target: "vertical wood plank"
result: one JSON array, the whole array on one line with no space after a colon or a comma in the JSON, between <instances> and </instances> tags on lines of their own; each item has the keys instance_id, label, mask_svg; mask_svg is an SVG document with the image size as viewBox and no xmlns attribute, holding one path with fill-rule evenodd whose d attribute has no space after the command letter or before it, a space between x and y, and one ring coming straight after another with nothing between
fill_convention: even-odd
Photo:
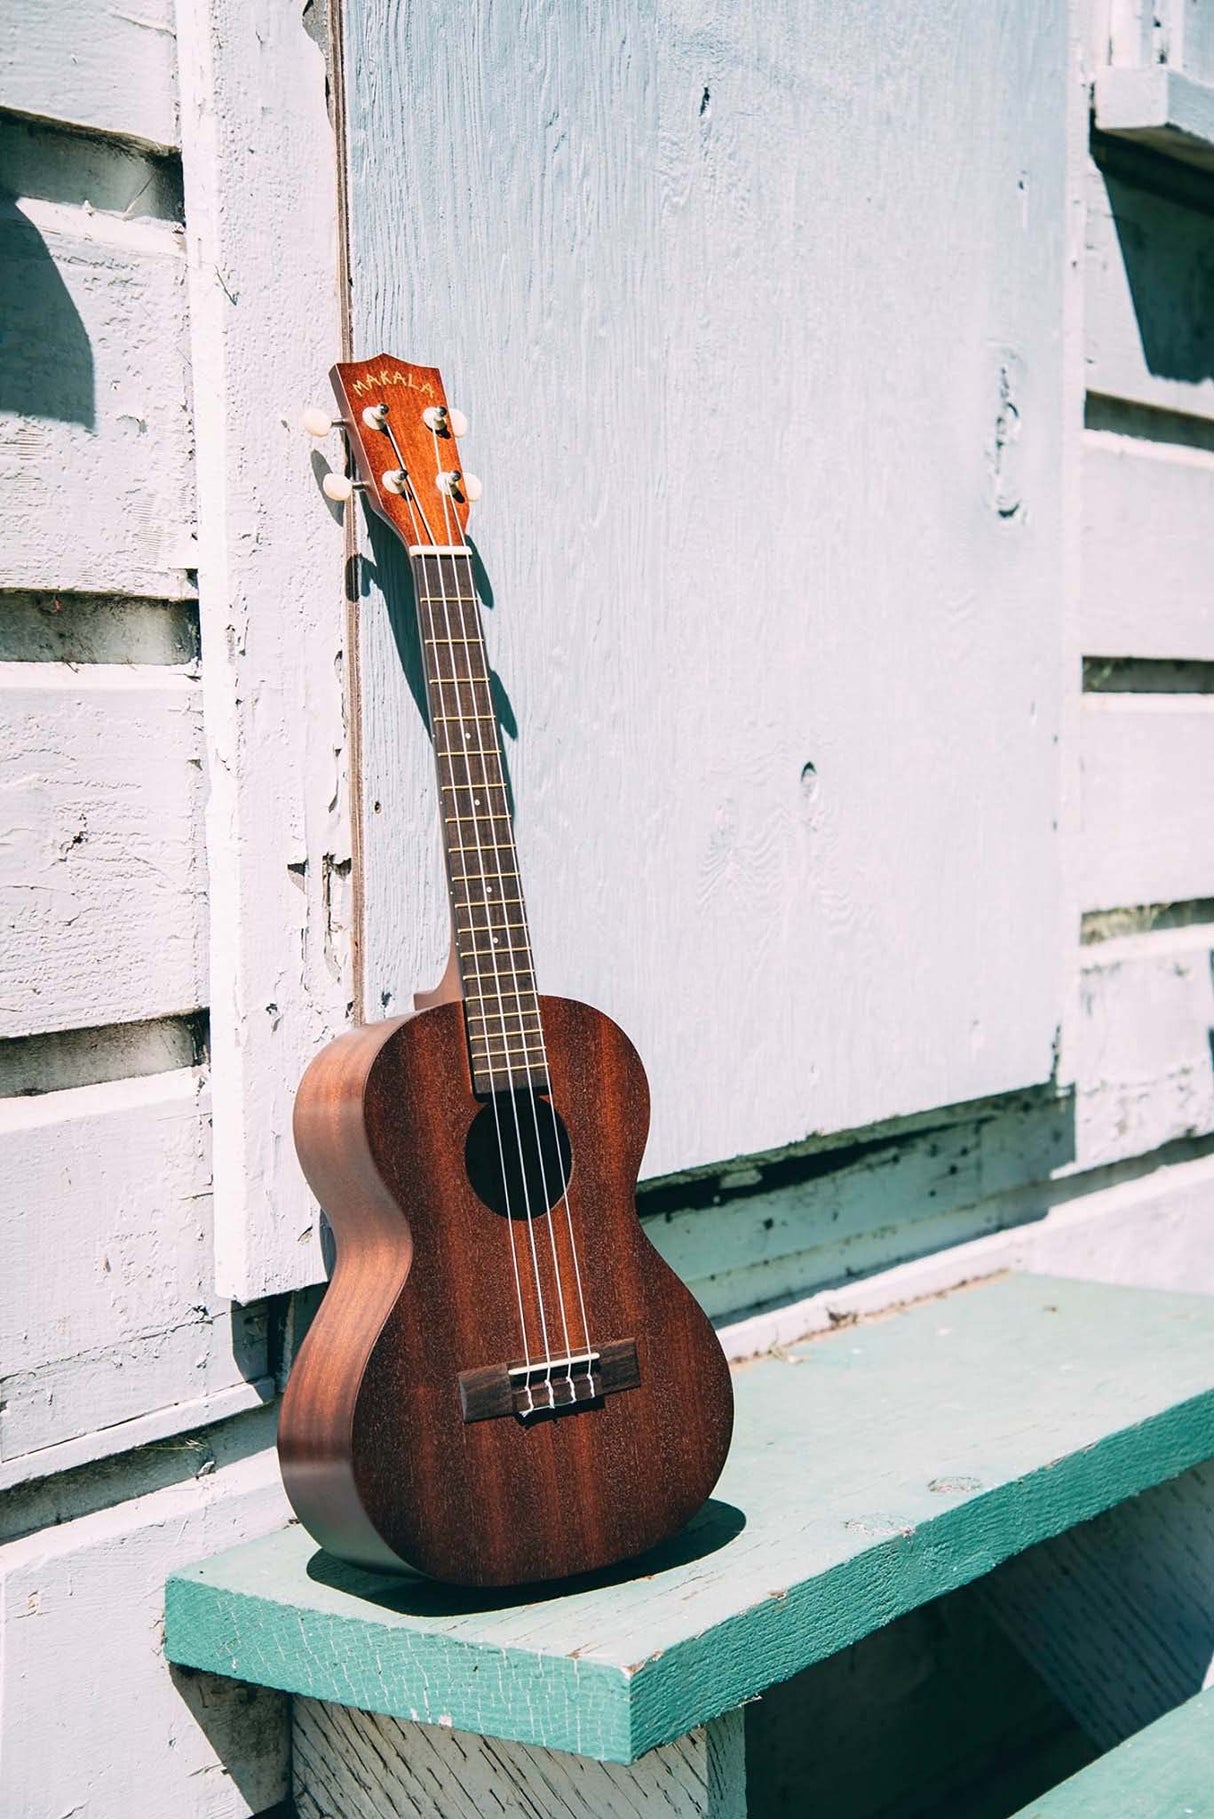
<instances>
[{"instance_id":1,"label":"vertical wood plank","mask_svg":"<svg viewBox=\"0 0 1214 1819\"><path fill-rule=\"evenodd\" d=\"M486 630L500 682L540 985L600 1004L636 1039L655 1086L650 1173L1048 1079L1063 1001L1058 758L1062 669L1061 354L1066 196L1066 20L1055 6L836 11L823 6L610 5L583 12L546 2L522 13L350 0L349 27L356 354L387 350L443 366L451 399L473 418L465 458L487 483L472 525L494 596ZM446 938L428 749L415 704L416 658L395 552L371 530L364 620L369 1012L399 1011L439 969Z\"/></svg>"},{"instance_id":2,"label":"vertical wood plank","mask_svg":"<svg viewBox=\"0 0 1214 1819\"><path fill-rule=\"evenodd\" d=\"M197 447L204 703L210 787L207 832L211 887L211 1036L214 1067L216 1274L220 1290L242 1301L318 1279L323 1274L315 1211L295 1160L289 1134L293 1092L307 1060L348 1018L351 1001L348 909L350 853L344 769L342 535L317 486L317 457L297 428L302 408L324 393L326 371L338 352L335 150L326 115L324 62L298 11L263 0L182 0L178 20Z\"/></svg>"}]
</instances>

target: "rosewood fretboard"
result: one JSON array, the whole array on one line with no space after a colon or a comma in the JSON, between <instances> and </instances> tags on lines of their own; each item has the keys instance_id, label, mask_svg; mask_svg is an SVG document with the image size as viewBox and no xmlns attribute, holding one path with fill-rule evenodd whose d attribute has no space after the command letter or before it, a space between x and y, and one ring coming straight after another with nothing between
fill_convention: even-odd
<instances>
[{"instance_id":1,"label":"rosewood fretboard","mask_svg":"<svg viewBox=\"0 0 1214 1819\"><path fill-rule=\"evenodd\" d=\"M529 1087L549 1090L528 928L477 599L468 550L432 551L415 547L410 550L436 760L454 936L463 987L473 1086L479 1095Z\"/></svg>"}]
</instances>

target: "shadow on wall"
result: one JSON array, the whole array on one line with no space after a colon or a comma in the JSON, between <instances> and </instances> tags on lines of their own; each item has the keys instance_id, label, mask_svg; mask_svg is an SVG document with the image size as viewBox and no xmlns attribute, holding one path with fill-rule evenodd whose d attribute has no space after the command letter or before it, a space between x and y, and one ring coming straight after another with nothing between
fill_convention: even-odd
<instances>
[{"instance_id":1,"label":"shadow on wall","mask_svg":"<svg viewBox=\"0 0 1214 1819\"><path fill-rule=\"evenodd\" d=\"M361 592L365 599L372 581L384 597L402 671L421 718L429 731L429 719L415 595L409 561L398 536L374 513L368 513L369 533L374 562L361 562ZM517 720L510 699L497 673L490 668L490 697L497 725L508 807L512 815L516 811L505 740L518 738ZM476 547L471 544L474 585L483 607L492 611L495 596Z\"/></svg>"},{"instance_id":2,"label":"shadow on wall","mask_svg":"<svg viewBox=\"0 0 1214 1819\"><path fill-rule=\"evenodd\" d=\"M94 361L85 327L44 238L26 216L12 193L0 191L0 413L77 423L91 430L95 424Z\"/></svg>"},{"instance_id":3,"label":"shadow on wall","mask_svg":"<svg viewBox=\"0 0 1214 1819\"><path fill-rule=\"evenodd\" d=\"M1129 156L1097 149L1148 371L1160 378L1194 385L1214 377L1214 178L1198 173L1175 176L1164 161L1144 154Z\"/></svg>"}]
</instances>

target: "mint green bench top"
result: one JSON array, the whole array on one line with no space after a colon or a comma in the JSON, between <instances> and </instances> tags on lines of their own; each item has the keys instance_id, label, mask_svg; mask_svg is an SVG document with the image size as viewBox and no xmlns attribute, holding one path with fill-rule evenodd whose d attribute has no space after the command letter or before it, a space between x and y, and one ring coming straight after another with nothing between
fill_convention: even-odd
<instances>
[{"instance_id":1,"label":"mint green bench top","mask_svg":"<svg viewBox=\"0 0 1214 1819\"><path fill-rule=\"evenodd\" d=\"M297 1525L173 1575L167 1587L166 1650L173 1663L368 1710L627 1763L1026 1549L1214 1455L1214 1299L1025 1276L995 1280L811 1341L738 1369L735 1443L716 1497L689 1530L657 1556L590 1586L509 1598L375 1576L330 1561Z\"/></svg>"},{"instance_id":2,"label":"mint green bench top","mask_svg":"<svg viewBox=\"0 0 1214 1819\"><path fill-rule=\"evenodd\" d=\"M1014 1819L1214 1819L1214 1692L1213 1688L1190 1699L1025 1808Z\"/></svg>"}]
</instances>

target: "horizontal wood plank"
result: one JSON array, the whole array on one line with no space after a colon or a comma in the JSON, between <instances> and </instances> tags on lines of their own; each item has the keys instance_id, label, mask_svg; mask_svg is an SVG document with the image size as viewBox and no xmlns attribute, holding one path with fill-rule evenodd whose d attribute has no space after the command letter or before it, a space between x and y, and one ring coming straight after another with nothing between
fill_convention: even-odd
<instances>
[{"instance_id":1,"label":"horizontal wood plank","mask_svg":"<svg viewBox=\"0 0 1214 1819\"><path fill-rule=\"evenodd\" d=\"M924 1128L865 1137L809 1156L800 1171L794 1158L722 1174L705 1195L684 1190L681 1205L643 1215L648 1236L716 1320L802 1297L823 1286L868 1276L908 1259L962 1242L990 1229L992 1199L1031 1188L1074 1160L1072 1111L1063 1099L1044 1095L996 1102L925 1121Z\"/></svg>"},{"instance_id":2,"label":"horizontal wood plank","mask_svg":"<svg viewBox=\"0 0 1214 1819\"><path fill-rule=\"evenodd\" d=\"M1080 713L1081 819L1078 876L1081 909L1091 911L1210 898L1214 887L1214 696L1087 694Z\"/></svg>"},{"instance_id":3,"label":"horizontal wood plank","mask_svg":"<svg viewBox=\"0 0 1214 1819\"><path fill-rule=\"evenodd\" d=\"M1098 129L1209 172L1214 170L1214 86L1162 65L1156 64L1141 69L1111 68L1098 72L1094 86L1094 118Z\"/></svg>"},{"instance_id":4,"label":"horizontal wood plank","mask_svg":"<svg viewBox=\"0 0 1214 1819\"><path fill-rule=\"evenodd\" d=\"M263 1309L231 1310L212 1290L208 1098L198 1070L185 1070L0 1102L0 1142L21 1216L0 1222L0 1356L3 1360L0 1456L6 1463L177 1405L190 1405L179 1425L195 1420L199 1400L256 1383L266 1395L266 1327Z\"/></svg>"},{"instance_id":5,"label":"horizontal wood plank","mask_svg":"<svg viewBox=\"0 0 1214 1819\"><path fill-rule=\"evenodd\" d=\"M630 1761L1027 1547L1176 1474L1208 1456L1214 1407L1214 1306L1206 1299L1023 1276L980 1286L869 1325L851 1328L737 1371L735 1445L714 1499L686 1533L620 1584L496 1606L325 1562L300 1528L173 1576L166 1601L170 1659L313 1697L618 1761Z\"/></svg>"},{"instance_id":6,"label":"horizontal wood plank","mask_svg":"<svg viewBox=\"0 0 1214 1819\"><path fill-rule=\"evenodd\" d=\"M103 132L130 137L158 147L174 147L178 141L173 0L139 0L138 6L124 7L119 0L57 0L55 6L15 6L8 16L0 54L0 107Z\"/></svg>"},{"instance_id":7,"label":"horizontal wood plank","mask_svg":"<svg viewBox=\"0 0 1214 1819\"><path fill-rule=\"evenodd\" d=\"M719 1329L729 1358L743 1361L800 1339L1013 1270L1099 1282L1112 1286L1171 1290L1214 1295L1214 1248L1209 1239L1214 1220L1214 1156L1156 1168L1148 1174L1099 1189L1064 1177L994 1198L975 1211L984 1234L858 1280L837 1282L801 1299L743 1319Z\"/></svg>"},{"instance_id":8,"label":"horizontal wood plank","mask_svg":"<svg viewBox=\"0 0 1214 1819\"><path fill-rule=\"evenodd\" d=\"M0 587L189 598L195 562L190 386L186 357L186 268L180 234L168 223L135 220L51 202L23 201L0 205L0 256L6 267L6 335L21 361L6 365L0 387L0 473L9 507L9 527L0 559Z\"/></svg>"},{"instance_id":9,"label":"horizontal wood plank","mask_svg":"<svg viewBox=\"0 0 1214 1819\"><path fill-rule=\"evenodd\" d=\"M1087 390L1162 409L1207 417L1214 416L1214 328L1209 311L1196 301L1204 296L1214 244L1214 216L1151 192L1117 175L1104 175L1093 163L1089 170L1085 280L1086 318L1085 358Z\"/></svg>"},{"instance_id":10,"label":"horizontal wood plank","mask_svg":"<svg viewBox=\"0 0 1214 1819\"><path fill-rule=\"evenodd\" d=\"M153 1018L205 1004L205 869L202 847L203 774L200 690L187 676L160 668L82 667L0 664L0 791L6 835L0 850L0 902L9 931L0 953L0 1036Z\"/></svg>"},{"instance_id":11,"label":"horizontal wood plank","mask_svg":"<svg viewBox=\"0 0 1214 1819\"><path fill-rule=\"evenodd\" d=\"M1201 926L1121 938L1084 949L1075 1032L1076 1108L1076 1164L1088 1169L1146 1153L1171 1141L1214 1131L1214 1056L1209 1035L1214 1026L1214 929Z\"/></svg>"},{"instance_id":12,"label":"horizontal wood plank","mask_svg":"<svg viewBox=\"0 0 1214 1819\"><path fill-rule=\"evenodd\" d=\"M272 1449L112 1507L57 1524L0 1547L0 1621L4 1638L0 1727L0 1809L7 1815L121 1815L121 1819L239 1819L271 1806L287 1792L288 1728L284 1700L206 1677L178 1676L167 1669L160 1638L164 1576L179 1564L279 1527L289 1517Z\"/></svg>"},{"instance_id":13,"label":"horizontal wood plank","mask_svg":"<svg viewBox=\"0 0 1214 1819\"><path fill-rule=\"evenodd\" d=\"M1214 452L1090 430L1084 442L1081 643L1085 654L1102 656L1214 660Z\"/></svg>"}]
</instances>

